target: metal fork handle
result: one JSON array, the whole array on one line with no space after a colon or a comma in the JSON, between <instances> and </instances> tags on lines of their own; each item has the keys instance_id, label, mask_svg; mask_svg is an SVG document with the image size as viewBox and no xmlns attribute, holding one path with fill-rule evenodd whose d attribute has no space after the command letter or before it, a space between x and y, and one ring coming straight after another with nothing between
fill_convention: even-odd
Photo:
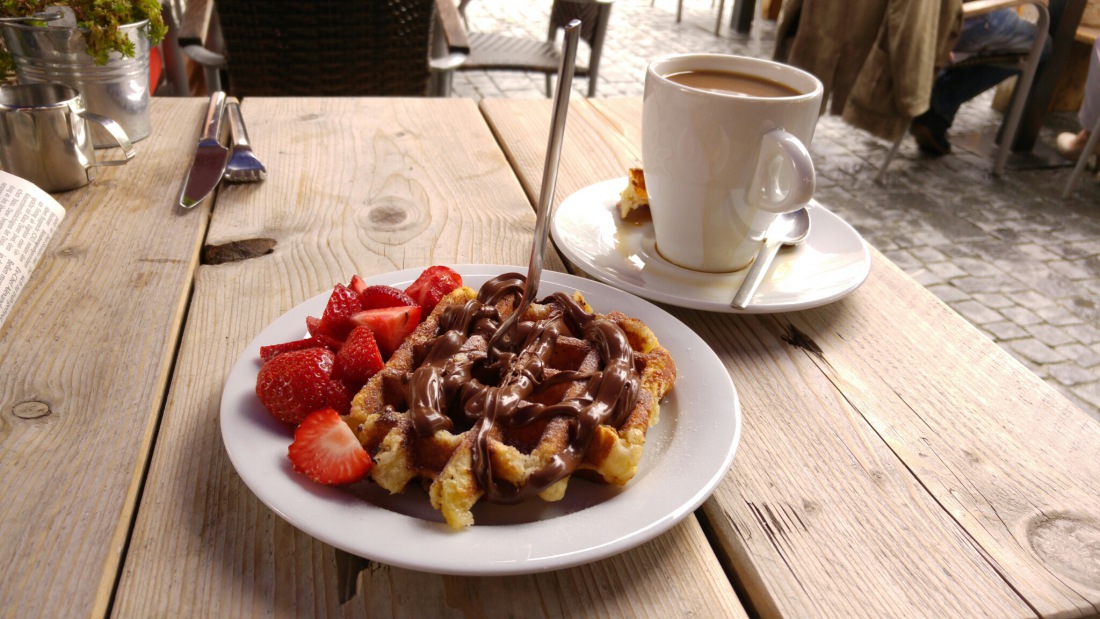
<instances>
[{"instance_id":1,"label":"metal fork handle","mask_svg":"<svg viewBox=\"0 0 1100 619\"><path fill-rule=\"evenodd\" d=\"M575 60L581 24L579 20L574 19L565 27L562 56L560 62L549 137L539 198L537 205L535 229L527 276L520 302L513 312L498 328L491 338L489 344L490 355L495 355L499 341L503 338L508 343L520 319L537 294L543 263L550 217L550 207L554 196L573 76L575 71Z\"/></svg>"},{"instance_id":2,"label":"metal fork handle","mask_svg":"<svg viewBox=\"0 0 1100 619\"><path fill-rule=\"evenodd\" d=\"M536 226L528 274L521 309L526 309L536 295L543 265L545 248L548 240L548 229L550 218L550 210L555 191L572 82L575 70L575 59L581 25L580 20L573 19L564 29L563 50L558 73L557 89L552 113L550 133L536 214Z\"/></svg>"},{"instance_id":3,"label":"metal fork handle","mask_svg":"<svg viewBox=\"0 0 1100 619\"><path fill-rule=\"evenodd\" d=\"M240 108L239 101L234 97L229 97L226 102L226 106L229 119L232 143L236 146L251 147L247 131Z\"/></svg>"}]
</instances>

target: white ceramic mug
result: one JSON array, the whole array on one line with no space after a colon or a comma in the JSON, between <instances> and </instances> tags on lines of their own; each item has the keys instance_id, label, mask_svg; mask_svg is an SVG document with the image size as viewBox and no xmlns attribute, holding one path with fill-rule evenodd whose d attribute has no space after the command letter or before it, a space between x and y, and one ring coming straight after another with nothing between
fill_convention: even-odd
<instances>
[{"instance_id":1,"label":"white ceramic mug","mask_svg":"<svg viewBox=\"0 0 1100 619\"><path fill-rule=\"evenodd\" d=\"M823 85L812 75L790 66L761 59L715 54L683 54L658 58L647 67L643 111L643 167L658 251L667 260L685 268L708 272L731 272L747 267L760 249L765 231L777 214L796 210L812 198L816 175L806 147L813 137L823 97ZM763 96L686 86L677 82L687 72L732 74L779 87L775 95Z\"/></svg>"}]
</instances>

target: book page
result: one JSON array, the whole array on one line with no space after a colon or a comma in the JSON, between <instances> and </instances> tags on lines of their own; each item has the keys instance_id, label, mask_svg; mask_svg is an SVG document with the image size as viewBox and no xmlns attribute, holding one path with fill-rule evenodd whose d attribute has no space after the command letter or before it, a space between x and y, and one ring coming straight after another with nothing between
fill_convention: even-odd
<instances>
[{"instance_id":1,"label":"book page","mask_svg":"<svg viewBox=\"0 0 1100 619\"><path fill-rule=\"evenodd\" d=\"M48 194L30 182L0 170L0 325L2 325L65 214L65 209Z\"/></svg>"}]
</instances>

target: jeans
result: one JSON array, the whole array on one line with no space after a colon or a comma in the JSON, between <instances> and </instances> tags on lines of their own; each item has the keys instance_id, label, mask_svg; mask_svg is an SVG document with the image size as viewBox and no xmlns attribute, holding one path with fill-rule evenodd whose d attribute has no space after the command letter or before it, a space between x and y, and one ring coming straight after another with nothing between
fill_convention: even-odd
<instances>
[{"instance_id":1,"label":"jeans","mask_svg":"<svg viewBox=\"0 0 1100 619\"><path fill-rule=\"evenodd\" d=\"M1091 132L1100 118L1100 38L1094 44L1091 53L1083 100L1078 116L1082 128Z\"/></svg>"},{"instance_id":2,"label":"jeans","mask_svg":"<svg viewBox=\"0 0 1100 619\"><path fill-rule=\"evenodd\" d=\"M960 36L953 49L956 61L971 56L1028 53L1036 35L1036 25L1019 17L1013 9L1003 9L964 20ZM973 65L973 66L949 68L939 73L933 85L930 105L932 112L944 120L949 127L962 104L976 97L1017 72L1013 70L989 65ZM1043 51L1043 58L1049 53L1050 43L1048 38Z\"/></svg>"}]
</instances>

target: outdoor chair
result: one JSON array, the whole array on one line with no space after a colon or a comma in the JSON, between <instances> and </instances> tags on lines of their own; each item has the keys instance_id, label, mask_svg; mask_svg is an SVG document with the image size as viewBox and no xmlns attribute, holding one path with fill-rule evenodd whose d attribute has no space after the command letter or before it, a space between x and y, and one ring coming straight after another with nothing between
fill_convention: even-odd
<instances>
[{"instance_id":1,"label":"outdoor chair","mask_svg":"<svg viewBox=\"0 0 1100 619\"><path fill-rule=\"evenodd\" d=\"M234 96L443 96L449 91L451 72L463 62L470 47L454 0L389 0L385 2L359 2L264 0L216 0L217 23L220 27L221 49L208 49L194 45L185 47L183 52L207 69L207 91L224 90ZM223 75L228 83L221 85Z\"/></svg>"},{"instance_id":2,"label":"outdoor chair","mask_svg":"<svg viewBox=\"0 0 1100 619\"><path fill-rule=\"evenodd\" d=\"M718 10L714 32L715 36L720 36L724 10L725 0L712 0L712 9L716 3L718 6ZM683 0L677 0L676 21L678 24L682 22L683 6ZM656 6L655 5L656 0L651 0L650 7Z\"/></svg>"},{"instance_id":3,"label":"outdoor chair","mask_svg":"<svg viewBox=\"0 0 1100 619\"><path fill-rule=\"evenodd\" d=\"M981 0L963 4L964 19L992 12L997 10L1031 4L1037 9L1036 38L1027 54L984 56L971 56L948 66L955 67L982 65L995 65L1018 71L1019 75L1012 97L999 133L992 171L995 176L1000 176L1003 172L1015 138L1038 67L1040 58L1048 33L1050 19L1045 0ZM903 131L896 139L876 175L875 182L881 184L889 165L908 131Z\"/></svg>"},{"instance_id":4,"label":"outdoor chair","mask_svg":"<svg viewBox=\"0 0 1100 619\"><path fill-rule=\"evenodd\" d=\"M546 96L552 96L552 77L557 74L561 59L561 52L557 43L558 33L573 19L582 20L580 38L588 47L588 63L577 62L574 75L588 77L588 97L596 96L599 67L613 0L554 0L550 14L547 41L503 35L498 33L469 32L470 54L457 70L464 71L504 70L540 72L546 74ZM469 0L465 0L460 6L463 15Z\"/></svg>"}]
</instances>

